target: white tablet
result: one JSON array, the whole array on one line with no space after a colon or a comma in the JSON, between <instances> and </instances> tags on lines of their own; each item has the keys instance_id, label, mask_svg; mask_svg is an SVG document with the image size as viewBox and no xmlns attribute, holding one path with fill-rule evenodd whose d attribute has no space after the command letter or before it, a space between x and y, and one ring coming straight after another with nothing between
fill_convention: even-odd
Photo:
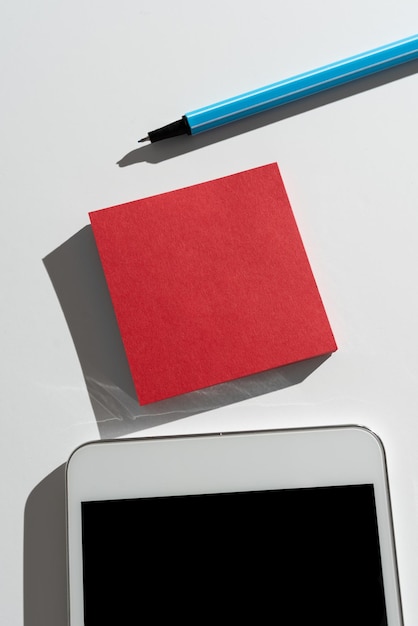
<instances>
[{"instance_id":1,"label":"white tablet","mask_svg":"<svg viewBox=\"0 0 418 626\"><path fill-rule=\"evenodd\" d=\"M381 442L372 432L360 426L339 427L102 441L83 445L74 452L67 465L69 600L71 626L159 624L245 624L401 626L402 619L385 457Z\"/></svg>"}]
</instances>

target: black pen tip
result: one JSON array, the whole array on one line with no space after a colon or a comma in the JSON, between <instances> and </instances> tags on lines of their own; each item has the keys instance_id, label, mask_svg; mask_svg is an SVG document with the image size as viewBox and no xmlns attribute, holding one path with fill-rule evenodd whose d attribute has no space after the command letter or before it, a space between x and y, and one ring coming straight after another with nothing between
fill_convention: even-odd
<instances>
[{"instance_id":1,"label":"black pen tip","mask_svg":"<svg viewBox=\"0 0 418 626\"><path fill-rule=\"evenodd\" d=\"M147 136L139 140L138 139L138 143L142 143L145 142L150 141L148 134Z\"/></svg>"}]
</instances>

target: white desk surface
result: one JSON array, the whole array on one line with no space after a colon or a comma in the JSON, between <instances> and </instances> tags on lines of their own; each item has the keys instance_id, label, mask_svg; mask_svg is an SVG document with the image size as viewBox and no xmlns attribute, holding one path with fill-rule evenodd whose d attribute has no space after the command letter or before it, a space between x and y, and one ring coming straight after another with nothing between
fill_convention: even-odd
<instances>
[{"instance_id":1,"label":"white desk surface","mask_svg":"<svg viewBox=\"0 0 418 626\"><path fill-rule=\"evenodd\" d=\"M369 427L382 438L387 454L405 624L418 624L418 290L418 204L417 143L418 63L357 84L212 133L140 149L136 141L148 131L180 117L184 112L410 35L418 31L417 0L355 0L345 3L330 0L238 1L213 0L209 5L185 0L102 0L62 2L18 0L4 4L0 11L0 60L2 80L1 149L1 283L0 506L0 623L9 626L60 626L65 624L65 554L63 466L73 449L87 440L110 437L355 423ZM327 360L294 367L167 402L140 408L135 401L95 255L87 212L222 176L271 162L278 162L340 350Z\"/></svg>"}]
</instances>

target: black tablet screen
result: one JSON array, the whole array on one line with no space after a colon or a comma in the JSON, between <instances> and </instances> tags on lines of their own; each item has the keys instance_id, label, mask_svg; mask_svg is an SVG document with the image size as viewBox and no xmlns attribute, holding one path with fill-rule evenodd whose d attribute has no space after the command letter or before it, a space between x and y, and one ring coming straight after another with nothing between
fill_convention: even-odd
<instances>
[{"instance_id":1,"label":"black tablet screen","mask_svg":"<svg viewBox=\"0 0 418 626\"><path fill-rule=\"evenodd\" d=\"M351 486L137 499L82 503L82 515L85 625L188 624L241 624L328 625L382 626L387 625L373 485Z\"/></svg>"}]
</instances>

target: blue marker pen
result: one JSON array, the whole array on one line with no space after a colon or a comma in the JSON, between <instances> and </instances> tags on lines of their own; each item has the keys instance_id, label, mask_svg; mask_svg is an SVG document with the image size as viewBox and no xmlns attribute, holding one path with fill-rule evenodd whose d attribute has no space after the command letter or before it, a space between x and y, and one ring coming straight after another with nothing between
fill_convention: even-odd
<instances>
[{"instance_id":1,"label":"blue marker pen","mask_svg":"<svg viewBox=\"0 0 418 626\"><path fill-rule=\"evenodd\" d=\"M185 134L195 135L218 127L318 93L356 80L413 60L418 59L418 34L410 37L322 67L219 102L187 113L179 120L151 132L138 142L153 142Z\"/></svg>"}]
</instances>

